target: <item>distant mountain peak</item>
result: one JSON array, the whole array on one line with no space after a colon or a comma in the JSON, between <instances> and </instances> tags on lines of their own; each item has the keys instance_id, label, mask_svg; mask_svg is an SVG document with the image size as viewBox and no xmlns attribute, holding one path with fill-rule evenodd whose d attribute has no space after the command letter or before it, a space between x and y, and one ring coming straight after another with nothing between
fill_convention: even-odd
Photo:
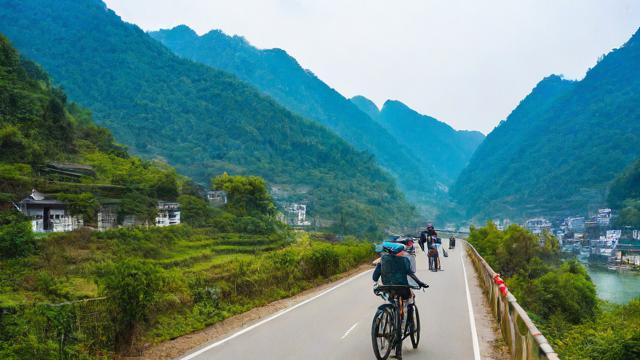
<instances>
[{"instance_id":1,"label":"distant mountain peak","mask_svg":"<svg viewBox=\"0 0 640 360\"><path fill-rule=\"evenodd\" d=\"M182 24L180 25L174 27L174 28L167 30L159 30L161 31L168 32L172 32L183 36L198 37L198 35L193 29L186 25Z\"/></svg>"},{"instance_id":2,"label":"distant mountain peak","mask_svg":"<svg viewBox=\"0 0 640 360\"><path fill-rule=\"evenodd\" d=\"M379 116L380 110L375 103L371 100L365 97L360 95L356 95L349 100L357 106L360 110L366 114L371 118L375 120Z\"/></svg>"}]
</instances>

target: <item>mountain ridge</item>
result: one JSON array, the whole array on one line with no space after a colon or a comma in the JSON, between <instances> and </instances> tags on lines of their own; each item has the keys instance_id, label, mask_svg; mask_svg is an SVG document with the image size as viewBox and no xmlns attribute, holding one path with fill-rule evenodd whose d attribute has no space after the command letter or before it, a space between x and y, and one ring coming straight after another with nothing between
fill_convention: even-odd
<instances>
[{"instance_id":1,"label":"mountain ridge","mask_svg":"<svg viewBox=\"0 0 640 360\"><path fill-rule=\"evenodd\" d=\"M406 143L413 153L427 168L429 172L438 173L441 182L447 186L451 184L462 170L477 147L484 140L484 135L478 131L456 130L446 123L427 115L423 115L402 102L398 100L386 100L379 111L372 101L363 96L357 96L351 99L363 111L379 123L400 141Z\"/></svg>"},{"instance_id":2,"label":"mountain ridge","mask_svg":"<svg viewBox=\"0 0 640 360\"><path fill-rule=\"evenodd\" d=\"M357 151L325 128L292 113L233 75L178 57L135 25L124 22L101 1L93 0L48 2L43 0L0 0L0 28L22 52L40 63L67 92L70 97L91 109L97 122L110 128L118 140L126 144L136 153L146 157L165 159L183 173L203 182L223 172L241 175L261 175L273 184L283 185L289 189L288 201L308 201L310 212L337 223L342 219L349 219L349 224L341 223L342 231L366 231L383 228L412 218L412 208L397 189L392 178L376 165L370 155Z\"/></svg>"},{"instance_id":3,"label":"mountain ridge","mask_svg":"<svg viewBox=\"0 0 640 360\"><path fill-rule=\"evenodd\" d=\"M452 197L467 209L467 217L490 218L495 216L522 217L545 215L563 216L574 213L584 213L606 204L606 194L608 185L614 177L640 155L637 145L640 141L640 112L635 104L640 103L640 69L637 65L640 61L640 31L637 31L627 43L605 55L580 81L569 81L555 75L544 78L507 118L488 135L454 185L451 190Z\"/></svg>"},{"instance_id":4,"label":"mountain ridge","mask_svg":"<svg viewBox=\"0 0 640 360\"><path fill-rule=\"evenodd\" d=\"M230 72L255 86L293 112L318 122L334 131L358 150L369 152L375 156L379 164L390 172L397 180L400 186L411 199L418 202L434 202L434 198L444 196L436 185L437 179L432 175L422 171L420 163L414 158L404 144L398 141L381 126L363 113L351 102L308 70L303 68L296 60L281 49L258 49L249 44L244 38L226 35L219 30L212 30L198 37L188 26L182 25L172 29L150 32L150 35L182 57Z\"/></svg>"}]
</instances>

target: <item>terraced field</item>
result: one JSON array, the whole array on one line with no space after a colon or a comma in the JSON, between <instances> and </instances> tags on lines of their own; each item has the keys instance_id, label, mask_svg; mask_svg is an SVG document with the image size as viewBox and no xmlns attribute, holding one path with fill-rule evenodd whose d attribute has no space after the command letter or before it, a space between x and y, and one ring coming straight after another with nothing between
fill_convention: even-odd
<instances>
[{"instance_id":1,"label":"terraced field","mask_svg":"<svg viewBox=\"0 0 640 360\"><path fill-rule=\"evenodd\" d=\"M38 255L12 261L0 262L0 308L24 303L43 302L51 303L95 297L99 296L97 281L105 267L123 258L135 257L160 267L170 272L176 272L184 275L200 273L223 275L230 262L250 260L261 254L282 248L293 242L291 235L286 233L264 235L221 233L211 229L193 229L186 226L178 226L169 228L121 229L98 233L90 231L82 231L64 234L52 234L39 239L39 246L41 250Z\"/></svg>"}]
</instances>

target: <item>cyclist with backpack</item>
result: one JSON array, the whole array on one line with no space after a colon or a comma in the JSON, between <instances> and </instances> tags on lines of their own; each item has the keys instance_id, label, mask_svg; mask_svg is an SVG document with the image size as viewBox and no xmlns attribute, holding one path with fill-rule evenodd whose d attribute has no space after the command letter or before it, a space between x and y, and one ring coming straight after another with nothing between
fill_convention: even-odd
<instances>
[{"instance_id":1,"label":"cyclist with backpack","mask_svg":"<svg viewBox=\"0 0 640 360\"><path fill-rule=\"evenodd\" d=\"M406 246L397 242L384 242L382 246L383 254L373 273L374 286L377 286L380 279L382 280L382 284L386 286L399 286L394 292L396 296L408 301L407 316L411 316L412 307L414 295L410 288L408 278L411 278L420 287L427 288L428 286L417 277L409 259L405 254ZM396 347L396 358L401 360L402 354L402 341L399 341Z\"/></svg>"}]
</instances>

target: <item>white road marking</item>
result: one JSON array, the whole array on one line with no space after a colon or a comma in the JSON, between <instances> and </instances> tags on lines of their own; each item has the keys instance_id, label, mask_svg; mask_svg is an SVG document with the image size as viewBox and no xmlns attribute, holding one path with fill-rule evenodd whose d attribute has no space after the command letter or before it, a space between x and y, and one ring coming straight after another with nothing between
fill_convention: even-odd
<instances>
[{"instance_id":1,"label":"white road marking","mask_svg":"<svg viewBox=\"0 0 640 360\"><path fill-rule=\"evenodd\" d=\"M358 322L357 321L354 325L349 328L341 338L341 340L345 339L356 327L358 324Z\"/></svg>"},{"instance_id":2,"label":"white road marking","mask_svg":"<svg viewBox=\"0 0 640 360\"><path fill-rule=\"evenodd\" d=\"M478 337L475 322L475 318L468 284L466 268L464 263L464 259L461 252L460 258L462 263L463 272L464 276L467 300L467 304L469 312L469 317L472 339L474 355L474 360L479 360L481 359L479 347Z\"/></svg>"},{"instance_id":3,"label":"white road marking","mask_svg":"<svg viewBox=\"0 0 640 360\"><path fill-rule=\"evenodd\" d=\"M207 346L199 350L180 358L180 360L190 360L206 352L211 349L221 345L228 341L246 333L257 327L262 325L287 313L297 308L315 300L351 282L360 277L373 271L373 268L350 278L326 290L319 294L314 296L291 307L283 310L255 324L241 330L221 340Z\"/></svg>"}]
</instances>

